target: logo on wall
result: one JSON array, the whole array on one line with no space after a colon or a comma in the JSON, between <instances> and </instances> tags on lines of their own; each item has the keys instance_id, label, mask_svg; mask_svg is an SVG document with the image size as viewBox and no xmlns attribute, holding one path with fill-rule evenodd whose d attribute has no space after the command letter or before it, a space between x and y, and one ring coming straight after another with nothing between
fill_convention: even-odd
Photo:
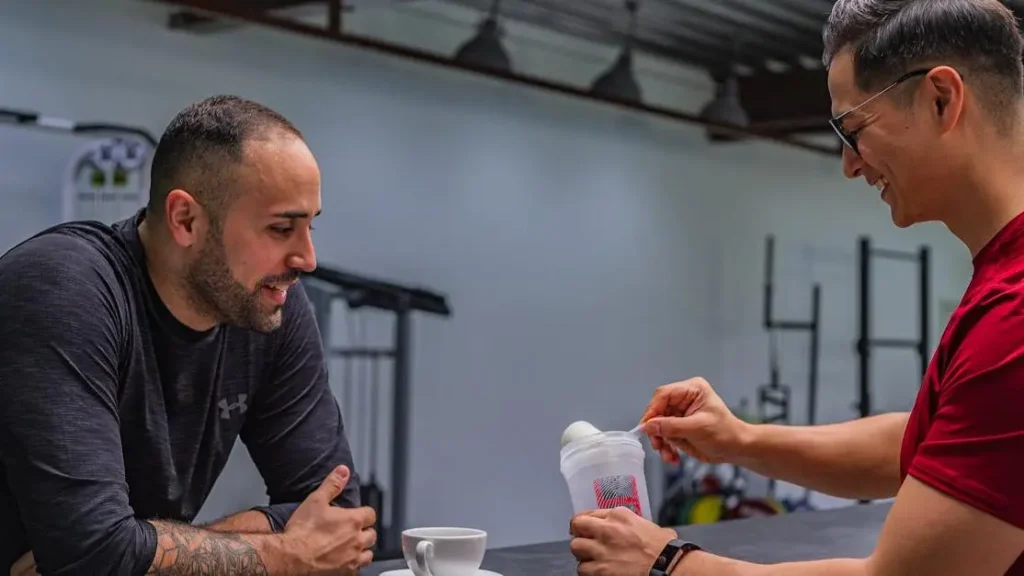
<instances>
[{"instance_id":1,"label":"logo on wall","mask_svg":"<svg viewBox=\"0 0 1024 576\"><path fill-rule=\"evenodd\" d=\"M153 147L147 142L130 138L112 137L91 141L81 148L71 159L65 177L63 211L63 220L96 220L107 224L131 216L148 201L149 170Z\"/></svg>"}]
</instances>

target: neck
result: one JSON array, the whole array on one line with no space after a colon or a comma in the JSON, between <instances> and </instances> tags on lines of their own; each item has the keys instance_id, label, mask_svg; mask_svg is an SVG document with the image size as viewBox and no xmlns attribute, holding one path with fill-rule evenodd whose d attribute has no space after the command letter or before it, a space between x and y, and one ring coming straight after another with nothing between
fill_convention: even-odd
<instances>
[{"instance_id":1,"label":"neck","mask_svg":"<svg viewBox=\"0 0 1024 576\"><path fill-rule=\"evenodd\" d=\"M198 312L190 303L186 287L182 283L183 275L179 272L182 268L180 262L165 250L159 247L168 243L157 237L161 232L155 229L144 219L137 229L146 255L147 270L156 292L165 306L176 319L193 330L204 331L211 329L217 324L214 320Z\"/></svg>"},{"instance_id":2,"label":"neck","mask_svg":"<svg viewBox=\"0 0 1024 576\"><path fill-rule=\"evenodd\" d=\"M1002 142L1001 146L977 147L978 150L999 149L999 153L985 153L969 159L964 179L957 187L953 198L947 203L946 216L942 219L948 229L964 243L973 258L986 246L999 231L1024 210L1024 169L1018 159L1019 148Z\"/></svg>"}]
</instances>

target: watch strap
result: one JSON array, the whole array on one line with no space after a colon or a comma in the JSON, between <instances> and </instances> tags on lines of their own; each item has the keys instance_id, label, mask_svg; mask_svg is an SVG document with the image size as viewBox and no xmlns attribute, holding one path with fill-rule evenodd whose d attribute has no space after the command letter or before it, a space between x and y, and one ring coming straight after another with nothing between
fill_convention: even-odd
<instances>
[{"instance_id":1,"label":"watch strap","mask_svg":"<svg viewBox=\"0 0 1024 576\"><path fill-rule=\"evenodd\" d=\"M693 551L702 549L697 544L687 541L678 539L674 539L667 543L655 561L649 572L649 576L668 576L680 561L688 554Z\"/></svg>"}]
</instances>

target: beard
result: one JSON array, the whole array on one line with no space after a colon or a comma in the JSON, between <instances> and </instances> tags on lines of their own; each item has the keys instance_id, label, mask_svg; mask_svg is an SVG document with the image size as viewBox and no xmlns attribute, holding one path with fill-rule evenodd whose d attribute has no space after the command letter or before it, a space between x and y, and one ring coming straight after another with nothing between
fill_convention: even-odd
<instances>
[{"instance_id":1,"label":"beard","mask_svg":"<svg viewBox=\"0 0 1024 576\"><path fill-rule=\"evenodd\" d=\"M282 322L282 306L266 307L261 300L261 291L264 286L291 281L298 277L297 272L265 278L253 289L248 288L233 277L229 268L223 242L218 230L211 230L211 236L187 270L185 277L187 292L193 305L200 311L222 323L244 329L267 333L279 328Z\"/></svg>"}]
</instances>

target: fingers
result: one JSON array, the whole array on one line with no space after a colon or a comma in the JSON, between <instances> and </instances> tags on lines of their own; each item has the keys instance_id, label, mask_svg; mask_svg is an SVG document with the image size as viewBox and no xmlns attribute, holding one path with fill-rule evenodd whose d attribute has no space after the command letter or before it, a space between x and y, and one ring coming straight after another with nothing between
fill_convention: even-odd
<instances>
[{"instance_id":1,"label":"fingers","mask_svg":"<svg viewBox=\"0 0 1024 576\"><path fill-rule=\"evenodd\" d=\"M601 549L600 544L594 540L586 538L575 538L570 543L570 550L575 557L581 562L589 562L597 559Z\"/></svg>"},{"instance_id":2,"label":"fingers","mask_svg":"<svg viewBox=\"0 0 1024 576\"><path fill-rule=\"evenodd\" d=\"M340 495L346 486L350 476L350 471L346 466L340 465L333 470L331 474L326 477L318 488L310 494L307 500L313 500L324 504L328 504Z\"/></svg>"},{"instance_id":3,"label":"fingers","mask_svg":"<svg viewBox=\"0 0 1024 576\"><path fill-rule=\"evenodd\" d=\"M683 417L657 417L650 420L646 423L644 429L647 434L651 436L659 436L666 440L670 443L686 439L703 427L707 425L707 415L696 414L695 415Z\"/></svg>"},{"instance_id":4,"label":"fingers","mask_svg":"<svg viewBox=\"0 0 1024 576\"><path fill-rule=\"evenodd\" d=\"M33 553L31 551L26 553L22 556L11 566L10 571L11 576L36 576L37 572Z\"/></svg>"},{"instance_id":5,"label":"fingers","mask_svg":"<svg viewBox=\"0 0 1024 576\"><path fill-rule=\"evenodd\" d=\"M603 511L584 512L574 517L570 523L570 534L576 537L591 538L597 538L601 532L601 526L604 519L609 511Z\"/></svg>"},{"instance_id":6,"label":"fingers","mask_svg":"<svg viewBox=\"0 0 1024 576\"><path fill-rule=\"evenodd\" d=\"M364 568L370 565L373 561L374 556L372 551L366 550L359 555L358 560L358 564L359 568Z\"/></svg>"},{"instance_id":7,"label":"fingers","mask_svg":"<svg viewBox=\"0 0 1024 576\"><path fill-rule=\"evenodd\" d=\"M363 548L367 550L372 549L376 544L378 536L375 529L369 528L361 531L360 536L360 543Z\"/></svg>"},{"instance_id":8,"label":"fingers","mask_svg":"<svg viewBox=\"0 0 1024 576\"><path fill-rule=\"evenodd\" d=\"M360 519L362 528L372 527L376 525L377 517L376 510L371 507L363 507L359 509L361 515Z\"/></svg>"},{"instance_id":9,"label":"fingers","mask_svg":"<svg viewBox=\"0 0 1024 576\"><path fill-rule=\"evenodd\" d=\"M694 378L662 386L656 390L640 422L645 422L653 418L664 416L674 416L686 414L694 403L706 392L708 385L702 378Z\"/></svg>"}]
</instances>

